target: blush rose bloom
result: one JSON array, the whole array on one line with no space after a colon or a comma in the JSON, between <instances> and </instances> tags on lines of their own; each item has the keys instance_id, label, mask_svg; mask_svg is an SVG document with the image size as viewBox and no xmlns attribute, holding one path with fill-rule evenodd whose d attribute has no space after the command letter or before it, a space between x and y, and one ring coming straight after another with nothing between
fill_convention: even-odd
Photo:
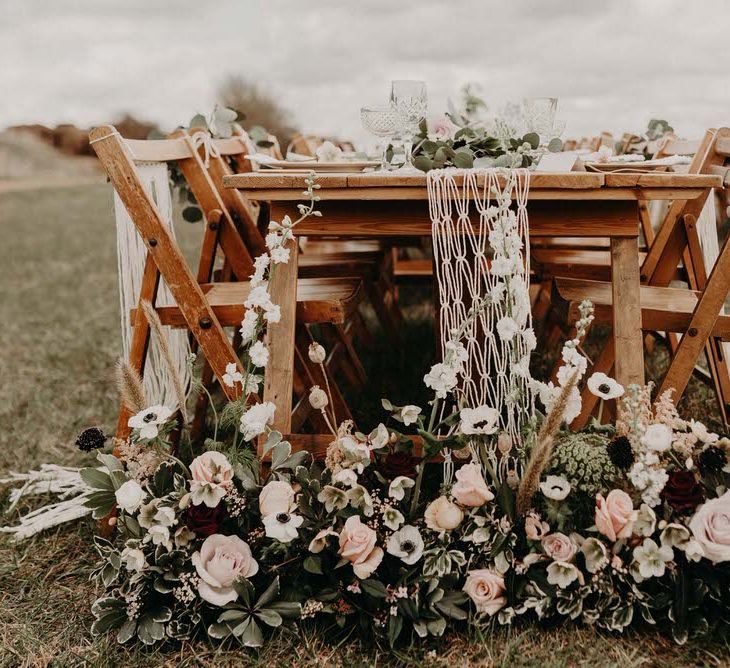
<instances>
[{"instance_id":1,"label":"blush rose bloom","mask_svg":"<svg viewBox=\"0 0 730 668\"><path fill-rule=\"evenodd\" d=\"M507 600L505 596L506 588L502 575L489 569L479 569L468 572L463 591L472 599L479 613L485 613L491 616L495 614L506 605Z\"/></svg>"},{"instance_id":2,"label":"blush rose bloom","mask_svg":"<svg viewBox=\"0 0 730 668\"><path fill-rule=\"evenodd\" d=\"M191 559L201 580L198 586L199 593L202 599L216 606L222 606L235 600L238 596L232 583L238 578L250 578L258 572L258 564L253 557L248 544L236 536L227 536L220 534L213 534L204 541L199 552L194 552Z\"/></svg>"},{"instance_id":3,"label":"blush rose bloom","mask_svg":"<svg viewBox=\"0 0 730 668\"><path fill-rule=\"evenodd\" d=\"M360 517L356 515L348 518L339 536L339 554L352 564L355 575L361 579L366 579L375 571L383 559L384 553L382 549L376 546L376 532L366 525L362 523Z\"/></svg>"},{"instance_id":4,"label":"blush rose bloom","mask_svg":"<svg viewBox=\"0 0 730 668\"><path fill-rule=\"evenodd\" d=\"M457 481L452 488L452 494L457 502L463 506L472 507L478 507L494 499L494 496L488 487L486 482L483 477L480 464L475 463L471 463L463 466L455 473Z\"/></svg>"},{"instance_id":5,"label":"blush rose bloom","mask_svg":"<svg viewBox=\"0 0 730 668\"><path fill-rule=\"evenodd\" d=\"M189 466L192 478L191 489L194 504L199 506L202 502L209 507L216 507L232 484L234 472L229 460L223 453L215 451L207 451L194 459Z\"/></svg>"},{"instance_id":6,"label":"blush rose bloom","mask_svg":"<svg viewBox=\"0 0 730 668\"><path fill-rule=\"evenodd\" d=\"M622 538L628 538L632 535L633 526L638 514L633 508L632 500L626 492L614 489L604 498L601 494L597 494L596 498L595 521L598 531L613 541Z\"/></svg>"},{"instance_id":7,"label":"blush rose bloom","mask_svg":"<svg viewBox=\"0 0 730 668\"><path fill-rule=\"evenodd\" d=\"M564 534L559 532L555 532L546 536L542 539L542 546L545 554L555 561L567 562L571 562L576 552L576 547L572 540Z\"/></svg>"},{"instance_id":8,"label":"blush rose bloom","mask_svg":"<svg viewBox=\"0 0 730 668\"><path fill-rule=\"evenodd\" d=\"M463 512L457 505L450 501L444 496L440 496L429 504L426 509L424 515L427 526L432 530L440 532L452 530L460 525L463 519Z\"/></svg>"},{"instance_id":9,"label":"blush rose bloom","mask_svg":"<svg viewBox=\"0 0 730 668\"><path fill-rule=\"evenodd\" d=\"M264 517L274 514L283 513L291 513L295 506L295 492L291 485L284 481L270 481L261 491L259 497L259 505L261 516Z\"/></svg>"},{"instance_id":10,"label":"blush rose bloom","mask_svg":"<svg viewBox=\"0 0 730 668\"><path fill-rule=\"evenodd\" d=\"M690 522L689 527L696 540L702 548L705 557L715 563L730 561L730 492L726 492L723 496L706 502L698 508Z\"/></svg>"}]
</instances>

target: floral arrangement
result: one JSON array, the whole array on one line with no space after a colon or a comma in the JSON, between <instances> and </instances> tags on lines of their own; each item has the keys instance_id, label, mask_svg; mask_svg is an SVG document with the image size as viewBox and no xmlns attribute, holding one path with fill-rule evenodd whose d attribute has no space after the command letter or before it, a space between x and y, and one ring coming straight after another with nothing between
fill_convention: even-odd
<instances>
[{"instance_id":1,"label":"floral arrangement","mask_svg":"<svg viewBox=\"0 0 730 668\"><path fill-rule=\"evenodd\" d=\"M576 337L565 344L557 384L534 383L547 414L535 416L518 439L499 428L500 406L462 406L458 384L467 357L457 329L441 361L423 377L434 397L427 408L382 401L389 418L367 434L337 420L328 388L311 387L309 401L331 427L332 440L323 463L296 449L272 428L274 404L254 402L269 357L264 332L280 315L267 290L276 265L289 261L285 245L296 223L318 213L314 176L307 178L308 204L300 205L300 219L272 223L266 241L268 252L258 258L241 330L244 346L241 367L233 360L223 381L241 391L238 398L215 410L207 440L195 451L170 407L150 405L133 370L121 365L122 400L132 410L130 438L114 442L114 453L98 452L99 466L81 470L85 505L113 531L95 539L100 561L94 576L103 592L93 606L95 635L114 631L119 643L137 639L146 645L201 635L261 647L270 631L310 618L328 618L394 644L442 634L450 627L512 624L518 620L575 621L618 632L642 623L659 626L680 642L724 624L730 610L730 545L729 440L679 416L667 393L651 405L651 387L622 387L602 373L588 377L588 388L605 401L617 400L617 422L574 433L564 426L581 408L577 386L588 366L580 344L593 315L590 303L583 303ZM108 439L95 427L78 438L81 450L101 449ZM315 342L308 352L313 363L324 364L326 350ZM256 460L256 444L263 442L266 466Z\"/></svg>"}]
</instances>

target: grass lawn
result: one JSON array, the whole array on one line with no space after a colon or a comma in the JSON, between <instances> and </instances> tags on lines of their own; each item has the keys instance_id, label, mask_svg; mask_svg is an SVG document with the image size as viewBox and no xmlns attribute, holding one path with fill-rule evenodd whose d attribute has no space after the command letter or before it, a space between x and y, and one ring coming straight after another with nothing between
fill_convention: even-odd
<instances>
[{"instance_id":1,"label":"grass lawn","mask_svg":"<svg viewBox=\"0 0 730 668\"><path fill-rule=\"evenodd\" d=\"M0 324L0 476L10 469L23 471L45 462L79 465L94 461L76 450L73 443L79 430L98 423L112 429L117 402L110 373L120 350L114 232L110 188L104 185L0 193ZM616 637L573 626L548 630L520 625L508 631L487 629L479 636L456 636L392 653L383 648L362 645L355 634L343 637L336 629L304 627L297 636L282 636L257 654L238 649L222 651L204 642L152 651L119 647L112 638L92 639L89 633L94 589L88 578L95 561L89 524L81 524L39 536L17 547L0 537L0 666L241 666L254 665L345 666L415 665L426 666L641 666L730 665L730 648L723 637L678 648L666 639L650 634ZM714 424L712 397L702 385L693 383L683 403L684 410ZM179 225L183 245L194 240L201 228ZM652 362L659 371L666 360L658 354ZM8 494L0 491L0 511Z\"/></svg>"}]
</instances>

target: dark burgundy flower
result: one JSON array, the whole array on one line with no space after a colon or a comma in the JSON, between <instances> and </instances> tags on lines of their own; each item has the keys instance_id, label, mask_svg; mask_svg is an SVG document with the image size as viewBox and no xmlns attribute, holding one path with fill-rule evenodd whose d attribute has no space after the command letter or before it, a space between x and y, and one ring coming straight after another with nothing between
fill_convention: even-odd
<instances>
[{"instance_id":1,"label":"dark burgundy flower","mask_svg":"<svg viewBox=\"0 0 730 668\"><path fill-rule=\"evenodd\" d=\"M381 472L387 479L393 479L399 476L403 476L412 477L416 475L416 469L419 459L403 452L392 452L387 455L379 467Z\"/></svg>"},{"instance_id":2,"label":"dark burgundy flower","mask_svg":"<svg viewBox=\"0 0 730 668\"><path fill-rule=\"evenodd\" d=\"M692 472L688 471L676 471L668 475L670 476L661 494L662 498L666 502L677 512L691 512L704 501L705 497L704 491Z\"/></svg>"},{"instance_id":3,"label":"dark burgundy flower","mask_svg":"<svg viewBox=\"0 0 730 668\"><path fill-rule=\"evenodd\" d=\"M609 457L612 463L618 468L624 470L629 469L634 462L634 456L631 444L628 438L624 436L619 436L609 443L607 447Z\"/></svg>"},{"instance_id":4,"label":"dark burgundy flower","mask_svg":"<svg viewBox=\"0 0 730 668\"><path fill-rule=\"evenodd\" d=\"M185 523L187 527L197 535L201 537L207 537L218 532L221 524L226 516L225 506L220 502L215 508L210 508L204 504L198 505L191 505L187 510L185 518Z\"/></svg>"},{"instance_id":5,"label":"dark burgundy flower","mask_svg":"<svg viewBox=\"0 0 730 668\"><path fill-rule=\"evenodd\" d=\"M75 444L81 451L88 452L92 450L102 448L107 440L107 437L99 427L92 427L84 430L78 437Z\"/></svg>"},{"instance_id":6,"label":"dark burgundy flower","mask_svg":"<svg viewBox=\"0 0 730 668\"><path fill-rule=\"evenodd\" d=\"M719 473L727 463L727 456L723 449L716 446L710 446L700 453L698 462L700 470L703 474Z\"/></svg>"}]
</instances>

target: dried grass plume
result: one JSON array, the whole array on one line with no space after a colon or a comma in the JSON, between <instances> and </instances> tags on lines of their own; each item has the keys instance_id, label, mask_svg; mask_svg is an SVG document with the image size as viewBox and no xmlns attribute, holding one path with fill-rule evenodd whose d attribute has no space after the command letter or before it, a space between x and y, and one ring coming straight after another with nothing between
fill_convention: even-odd
<instances>
[{"instance_id":1,"label":"dried grass plume","mask_svg":"<svg viewBox=\"0 0 730 668\"><path fill-rule=\"evenodd\" d=\"M120 358L117 363L115 373L117 386L122 404L129 411L134 414L138 413L148 406L147 400L140 376L136 370L132 368L128 361Z\"/></svg>"}]
</instances>

